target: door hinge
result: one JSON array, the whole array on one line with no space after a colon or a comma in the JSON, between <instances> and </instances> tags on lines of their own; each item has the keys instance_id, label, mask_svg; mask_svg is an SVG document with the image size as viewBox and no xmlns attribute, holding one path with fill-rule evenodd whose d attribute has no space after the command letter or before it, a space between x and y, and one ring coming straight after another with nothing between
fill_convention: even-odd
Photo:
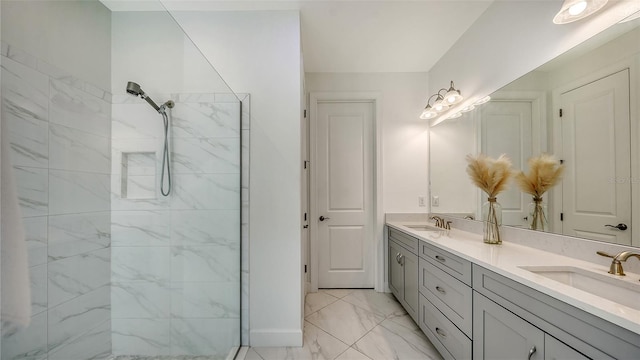
<instances>
[{"instance_id":1,"label":"door hinge","mask_svg":"<svg viewBox=\"0 0 640 360\"><path fill-rule=\"evenodd\" d=\"M307 214L305 211L304 216L304 221L307 221Z\"/></svg>"},{"instance_id":2,"label":"door hinge","mask_svg":"<svg viewBox=\"0 0 640 360\"><path fill-rule=\"evenodd\" d=\"M559 109L559 116L562 117L563 115L563 110L561 109Z\"/></svg>"},{"instance_id":3,"label":"door hinge","mask_svg":"<svg viewBox=\"0 0 640 360\"><path fill-rule=\"evenodd\" d=\"M307 169L309 161L306 160L304 161L303 162L304 169Z\"/></svg>"},{"instance_id":4,"label":"door hinge","mask_svg":"<svg viewBox=\"0 0 640 360\"><path fill-rule=\"evenodd\" d=\"M307 118L307 111L305 108L304 113L304 118Z\"/></svg>"},{"instance_id":5,"label":"door hinge","mask_svg":"<svg viewBox=\"0 0 640 360\"><path fill-rule=\"evenodd\" d=\"M560 221L563 221L563 213L560 213Z\"/></svg>"},{"instance_id":6,"label":"door hinge","mask_svg":"<svg viewBox=\"0 0 640 360\"><path fill-rule=\"evenodd\" d=\"M307 273L307 265L304 265L304 272Z\"/></svg>"}]
</instances>

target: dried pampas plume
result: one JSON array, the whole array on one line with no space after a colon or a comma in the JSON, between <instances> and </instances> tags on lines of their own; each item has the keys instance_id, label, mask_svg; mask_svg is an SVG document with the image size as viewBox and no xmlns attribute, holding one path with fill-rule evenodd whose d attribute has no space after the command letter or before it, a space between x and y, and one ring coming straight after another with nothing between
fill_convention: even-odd
<instances>
[{"instance_id":1,"label":"dried pampas plume","mask_svg":"<svg viewBox=\"0 0 640 360\"><path fill-rule=\"evenodd\" d=\"M557 159L551 155L547 154L542 154L536 157L533 157L528 160L529 170L529 174L525 174L523 171L519 171L515 176L515 181L522 191L535 197L540 198L548 190L557 184L560 180L564 169L564 165L561 165Z\"/></svg>"},{"instance_id":2,"label":"dried pampas plume","mask_svg":"<svg viewBox=\"0 0 640 360\"><path fill-rule=\"evenodd\" d=\"M509 180L514 174L511 168L511 161L504 153L496 159L491 158L483 154L476 155L478 156L467 155L466 159L468 163L467 171L473 183L488 195L490 198L494 198L499 193L506 189Z\"/></svg>"}]
</instances>

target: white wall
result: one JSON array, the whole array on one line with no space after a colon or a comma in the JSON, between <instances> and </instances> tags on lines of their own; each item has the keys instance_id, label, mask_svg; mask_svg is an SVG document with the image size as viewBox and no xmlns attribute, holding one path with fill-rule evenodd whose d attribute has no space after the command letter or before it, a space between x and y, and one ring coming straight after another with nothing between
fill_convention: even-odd
<instances>
[{"instance_id":1,"label":"white wall","mask_svg":"<svg viewBox=\"0 0 640 360\"><path fill-rule=\"evenodd\" d=\"M250 206L250 340L251 346L302 346L302 341L302 277L300 217L301 199L301 154L300 103L301 93L300 20L298 11L247 12L174 12L176 19L235 92L251 93Z\"/></svg>"},{"instance_id":2,"label":"white wall","mask_svg":"<svg viewBox=\"0 0 640 360\"><path fill-rule=\"evenodd\" d=\"M306 73L306 92L379 92L382 96L382 131L383 210L386 213L427 213L428 206L418 207L418 196L424 196L428 199L428 182L429 136L427 122L418 118L426 100L426 73Z\"/></svg>"},{"instance_id":3,"label":"white wall","mask_svg":"<svg viewBox=\"0 0 640 360\"><path fill-rule=\"evenodd\" d=\"M125 87L128 81L138 82L145 92L158 102L165 100L157 98L153 94L188 93L230 93L229 88L184 33L168 13L161 11L134 11L130 12L114 12L112 23L112 68L117 71L112 72L113 95L125 94Z\"/></svg>"},{"instance_id":4,"label":"white wall","mask_svg":"<svg viewBox=\"0 0 640 360\"><path fill-rule=\"evenodd\" d=\"M477 153L478 146L477 141L477 116L476 111L464 113L462 117L448 120L430 129L430 162L431 182L431 196L439 196L439 206L431 205L431 212L438 213L475 214L478 201L477 188L472 184L466 171L467 164L465 155Z\"/></svg>"},{"instance_id":5,"label":"white wall","mask_svg":"<svg viewBox=\"0 0 640 360\"><path fill-rule=\"evenodd\" d=\"M640 9L640 1L612 1L598 13L584 20L564 25L556 25L551 21L562 5L560 1L544 1L526 0L524 1L495 1L485 12L451 48L429 72L429 93L433 93L453 80L468 100L480 98L492 93L512 81L603 30L634 12Z\"/></svg>"},{"instance_id":6,"label":"white wall","mask_svg":"<svg viewBox=\"0 0 640 360\"><path fill-rule=\"evenodd\" d=\"M97 1L2 1L2 39L4 43L13 44L19 44L22 50L45 62L103 89L110 89L110 72L98 69L110 69L110 63L110 11L103 5ZM73 49L82 49L82 55L78 55Z\"/></svg>"}]
</instances>

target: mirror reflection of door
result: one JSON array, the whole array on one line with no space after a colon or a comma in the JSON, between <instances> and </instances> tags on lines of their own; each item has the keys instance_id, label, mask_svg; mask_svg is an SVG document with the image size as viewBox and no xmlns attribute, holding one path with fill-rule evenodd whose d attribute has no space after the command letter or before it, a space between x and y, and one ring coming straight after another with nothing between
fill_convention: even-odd
<instances>
[{"instance_id":1,"label":"mirror reflection of door","mask_svg":"<svg viewBox=\"0 0 640 360\"><path fill-rule=\"evenodd\" d=\"M631 244L631 203L629 70L626 69L561 94L560 98L562 113L561 117L563 152L563 159L566 167L563 183L562 233L567 235L622 244ZM625 231L607 225L616 226L623 223L629 227Z\"/></svg>"},{"instance_id":2,"label":"mirror reflection of door","mask_svg":"<svg viewBox=\"0 0 640 360\"><path fill-rule=\"evenodd\" d=\"M481 152L495 159L502 154L507 154L513 163L513 168L526 170L527 161L532 155L532 128L533 124L532 113L532 102L525 100L493 100L481 106ZM499 194L497 201L502 205L502 224L507 225L528 227L528 206L531 201L531 197L521 192L512 182L506 191ZM487 200L484 193L480 204Z\"/></svg>"}]
</instances>

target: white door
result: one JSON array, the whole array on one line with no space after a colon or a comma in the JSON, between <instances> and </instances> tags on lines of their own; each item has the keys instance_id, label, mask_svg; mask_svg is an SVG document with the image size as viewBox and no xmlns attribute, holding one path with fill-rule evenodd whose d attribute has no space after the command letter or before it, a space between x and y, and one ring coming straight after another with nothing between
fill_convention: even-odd
<instances>
[{"instance_id":1,"label":"white door","mask_svg":"<svg viewBox=\"0 0 640 360\"><path fill-rule=\"evenodd\" d=\"M514 169L521 169L528 172L527 161L532 155L532 128L533 124L532 115L532 101L521 100L493 100L481 107L481 152L491 157L496 158L502 154L506 154L511 159ZM526 219L528 215L528 204L532 201L531 196L521 192L515 184L511 183L508 189L498 195L497 200L503 208L502 218L503 225L521 226L525 227L529 224ZM486 195L483 193L481 203L487 202Z\"/></svg>"},{"instance_id":2,"label":"white door","mask_svg":"<svg viewBox=\"0 0 640 360\"><path fill-rule=\"evenodd\" d=\"M343 102L319 101L317 107L317 119L311 119L316 122L315 194L317 230L316 234L318 254L318 288L374 288L373 263L373 218L372 205L373 173L372 158L373 150L372 131L375 107L373 102Z\"/></svg>"},{"instance_id":3,"label":"white door","mask_svg":"<svg viewBox=\"0 0 640 360\"><path fill-rule=\"evenodd\" d=\"M622 244L631 244L630 126L629 95L629 70L624 70L565 93L561 94L563 158L566 167L563 182L563 218L562 227L563 234ZM623 231L606 225L626 224L629 228Z\"/></svg>"}]
</instances>

